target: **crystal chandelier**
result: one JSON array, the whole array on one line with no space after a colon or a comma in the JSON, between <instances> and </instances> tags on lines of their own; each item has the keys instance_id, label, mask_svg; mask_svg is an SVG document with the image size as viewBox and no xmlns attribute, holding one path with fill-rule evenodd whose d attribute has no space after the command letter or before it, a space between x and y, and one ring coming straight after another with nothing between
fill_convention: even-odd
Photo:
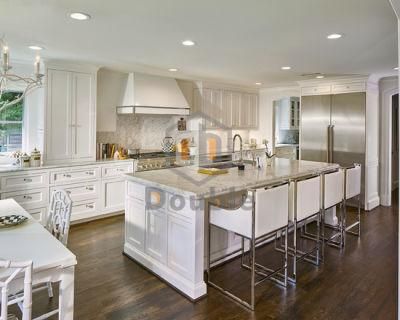
<instances>
[{"instance_id":1,"label":"crystal chandelier","mask_svg":"<svg viewBox=\"0 0 400 320\"><path fill-rule=\"evenodd\" d=\"M10 62L9 48L1 38L0 40L0 48L2 52L2 66L0 70L0 101L4 92L6 92L8 87L9 83L14 83L22 88L22 93L18 95L17 94L13 100L8 100L0 102L0 108L0 112L9 107L16 104L22 100L29 92L37 88L42 86L42 79L44 75L40 73L40 58L38 55L34 63L34 73L33 77L26 77L15 74L9 71L12 69Z\"/></svg>"}]
</instances>

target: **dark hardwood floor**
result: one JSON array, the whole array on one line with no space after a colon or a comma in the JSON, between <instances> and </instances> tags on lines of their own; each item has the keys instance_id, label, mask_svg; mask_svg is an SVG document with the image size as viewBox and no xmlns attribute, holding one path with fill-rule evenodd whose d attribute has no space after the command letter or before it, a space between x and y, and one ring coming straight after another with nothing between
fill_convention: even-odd
<instances>
[{"instance_id":1,"label":"dark hardwood floor","mask_svg":"<svg viewBox=\"0 0 400 320\"><path fill-rule=\"evenodd\" d=\"M348 235L346 248L341 251L327 246L325 262L318 268L304 263L300 264L297 285L283 289L270 282L266 282L257 288L257 310L253 313L238 305L211 288L208 296L196 303L192 303L139 265L122 254L124 221L123 215L71 227L69 247L77 256L78 262L76 270L75 293L75 319L83 320L164 319L305 319L396 319L397 293L397 242L398 208L397 204L390 208L381 207L362 215L362 234L361 239ZM248 273L239 270L237 259L214 271L219 281L232 283L234 289L244 294L249 288L247 281ZM57 299L49 302L45 291L34 295L34 315L57 304ZM271 249L269 245L260 250L259 257L267 256Z\"/></svg>"}]
</instances>

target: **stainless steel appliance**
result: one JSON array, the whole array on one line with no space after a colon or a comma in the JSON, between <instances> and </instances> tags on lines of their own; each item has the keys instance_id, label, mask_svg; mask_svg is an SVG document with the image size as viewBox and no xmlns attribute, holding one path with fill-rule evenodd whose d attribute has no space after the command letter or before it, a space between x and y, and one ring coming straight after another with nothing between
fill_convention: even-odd
<instances>
[{"instance_id":1,"label":"stainless steel appliance","mask_svg":"<svg viewBox=\"0 0 400 320\"><path fill-rule=\"evenodd\" d=\"M128 153L129 158L135 159L135 172L139 172L152 170L172 168L178 167L182 166L176 163L176 157L175 153L166 153L159 151L151 151L141 150L137 149L137 150L129 152Z\"/></svg>"},{"instance_id":2,"label":"stainless steel appliance","mask_svg":"<svg viewBox=\"0 0 400 320\"><path fill-rule=\"evenodd\" d=\"M312 96L303 96L301 99L301 122L300 145L300 158L303 160L337 163L343 166L347 166L357 163L362 164L363 171L362 178L363 186L364 184L365 147L365 117L366 97L366 93L347 93L343 94Z\"/></svg>"}]
</instances>

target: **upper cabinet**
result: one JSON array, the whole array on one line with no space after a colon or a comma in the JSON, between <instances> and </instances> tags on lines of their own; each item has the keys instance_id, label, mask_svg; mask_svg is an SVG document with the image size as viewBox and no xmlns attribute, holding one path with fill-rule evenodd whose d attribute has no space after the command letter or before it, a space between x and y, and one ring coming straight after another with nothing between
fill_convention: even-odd
<instances>
[{"instance_id":1,"label":"upper cabinet","mask_svg":"<svg viewBox=\"0 0 400 320\"><path fill-rule=\"evenodd\" d=\"M228 128L237 129L249 129L258 127L258 94L254 93L211 88L205 88L201 89L194 89L194 107L192 111L199 112L203 120L203 127L206 129L224 129Z\"/></svg>"},{"instance_id":2,"label":"upper cabinet","mask_svg":"<svg viewBox=\"0 0 400 320\"><path fill-rule=\"evenodd\" d=\"M278 100L276 106L276 110L279 121L279 130L299 130L300 114L300 103L299 98L295 97L285 98Z\"/></svg>"},{"instance_id":3,"label":"upper cabinet","mask_svg":"<svg viewBox=\"0 0 400 320\"><path fill-rule=\"evenodd\" d=\"M300 82L301 87L301 95L304 96L317 95L321 95L340 94L344 93L365 92L366 90L366 83L365 79L358 79L352 80L346 79L348 80L337 80L331 83L327 82L323 82L317 83L315 81L309 82L306 81Z\"/></svg>"},{"instance_id":4,"label":"upper cabinet","mask_svg":"<svg viewBox=\"0 0 400 320\"><path fill-rule=\"evenodd\" d=\"M45 163L53 163L70 161L95 160L96 131L96 73L85 70L81 72L75 70L68 70L68 68L56 67L47 67L46 73L47 77L45 147Z\"/></svg>"}]
</instances>

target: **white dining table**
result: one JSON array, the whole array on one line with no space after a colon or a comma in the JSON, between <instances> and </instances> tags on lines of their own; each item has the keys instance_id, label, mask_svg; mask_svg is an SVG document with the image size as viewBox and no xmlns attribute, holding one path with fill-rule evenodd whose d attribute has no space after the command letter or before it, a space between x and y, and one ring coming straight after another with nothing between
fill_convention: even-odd
<instances>
[{"instance_id":1,"label":"white dining table","mask_svg":"<svg viewBox=\"0 0 400 320\"><path fill-rule=\"evenodd\" d=\"M60 282L59 287L59 320L72 320L74 309L74 270L77 263L76 256L54 237L13 199L0 200L0 216L15 214L25 215L29 220L20 225L6 228L0 228L0 260L22 261L33 260L33 285L48 282ZM12 291L19 291L23 289L23 278L19 278L12 282ZM0 280L6 278L10 271L0 269Z\"/></svg>"}]
</instances>

